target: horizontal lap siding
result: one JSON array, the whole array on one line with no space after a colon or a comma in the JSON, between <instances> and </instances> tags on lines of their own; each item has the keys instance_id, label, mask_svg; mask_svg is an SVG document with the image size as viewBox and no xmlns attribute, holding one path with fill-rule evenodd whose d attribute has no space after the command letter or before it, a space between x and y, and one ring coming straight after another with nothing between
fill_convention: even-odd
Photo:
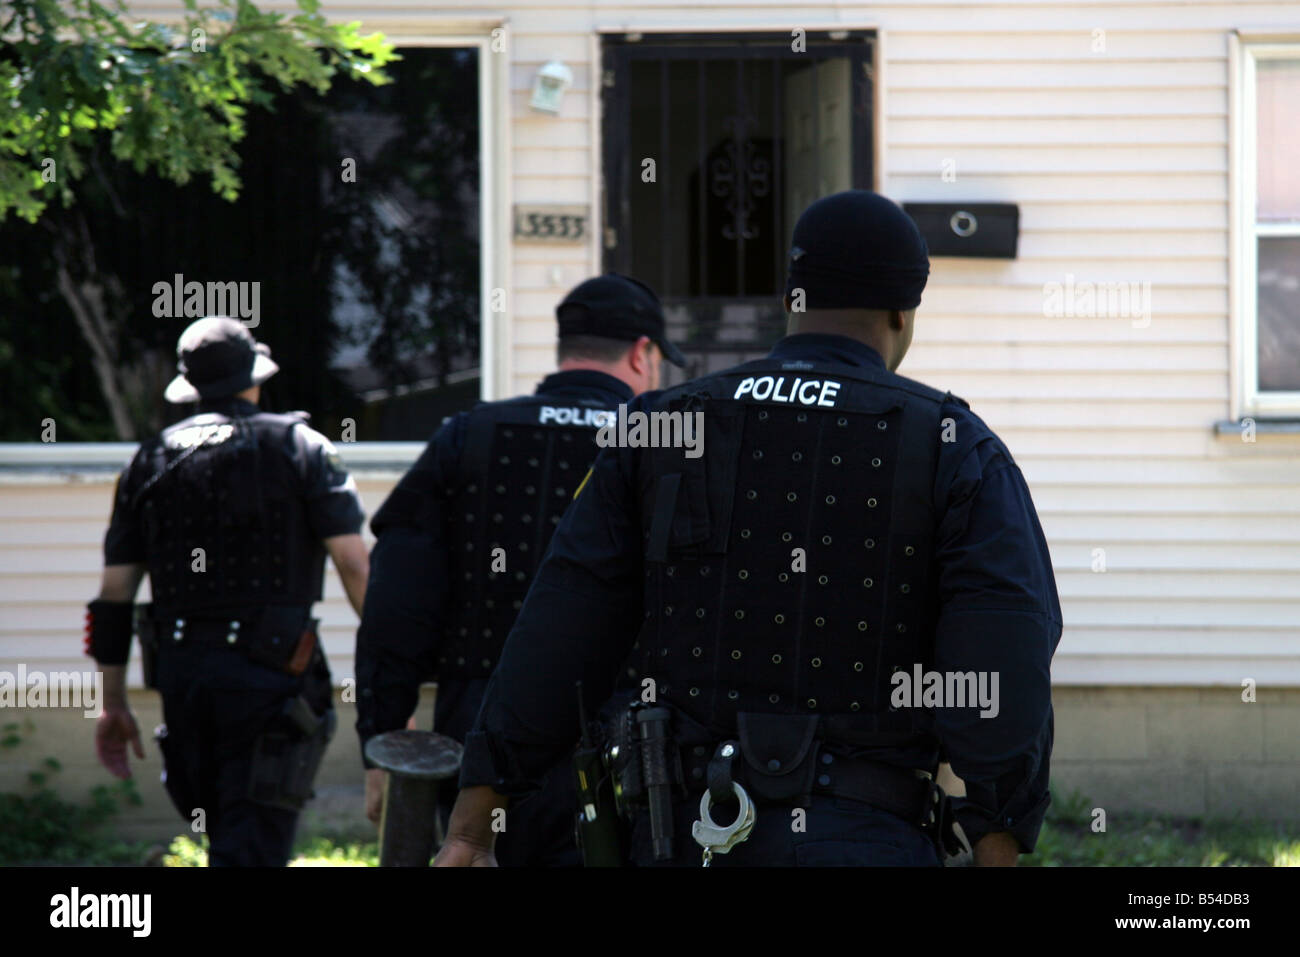
<instances>
[{"instance_id":1,"label":"horizontal lap siding","mask_svg":"<svg viewBox=\"0 0 1300 957\"><path fill-rule=\"evenodd\" d=\"M508 0L489 9L469 0L439 4L437 14L418 1L354 2L326 6L331 16L395 33L434 32L440 15L472 19L500 13L509 20L509 179L512 202L592 203L599 169L591 37L597 27L759 30L874 25L885 31L883 89L884 192L901 201L1015 201L1021 217L1019 257L1010 262L936 259L918 318L915 343L901 372L964 396L1007 442L1030 483L1055 562L1067 627L1053 669L1058 683L1237 684L1243 675L1300 686L1296 652L1300 602L1300 509L1295 492L1300 441L1262 436L1254 446L1213 435L1213 423L1229 416L1229 30L1240 27L1300 27L1300 6L1289 3L930 3L793 7L786 2L565 4L544 0ZM0 669L26 659L78 662L80 602L94 590L110 489L105 485L20 487L0 485ZM509 258L512 390L528 391L554 364L554 307L565 291L601 265L590 246L512 245ZM1150 319L1048 315L1044 286L1067 283L1150 283ZM355 621L332 571L320 617L337 676L349 676ZM527 108L534 74L554 56L575 73L558 118ZM369 511L381 502L390 479L362 482ZM1091 52L1095 29L1105 29L1106 52ZM176 5L134 4L141 16ZM940 178L946 160L955 163L955 183Z\"/></svg>"}]
</instances>

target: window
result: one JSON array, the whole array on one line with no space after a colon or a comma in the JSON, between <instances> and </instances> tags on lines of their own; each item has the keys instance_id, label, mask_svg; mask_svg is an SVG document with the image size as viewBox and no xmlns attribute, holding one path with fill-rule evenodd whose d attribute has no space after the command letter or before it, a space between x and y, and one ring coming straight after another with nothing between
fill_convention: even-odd
<instances>
[{"instance_id":1,"label":"window","mask_svg":"<svg viewBox=\"0 0 1300 957\"><path fill-rule=\"evenodd\" d=\"M690 369L665 368L668 384L764 355L784 330L783 292L790 233L801 210L818 197L850 188L871 188L871 34L846 32L808 34L802 47L791 34L606 36L604 51L604 110L605 266L648 282L664 302L670 336L686 353Z\"/></svg>"},{"instance_id":2,"label":"window","mask_svg":"<svg viewBox=\"0 0 1300 957\"><path fill-rule=\"evenodd\" d=\"M1300 125L1297 121L1296 103L1300 101L1300 45L1246 44L1241 49L1240 143L1238 185L1238 256L1240 391L1242 415L1300 417Z\"/></svg>"},{"instance_id":3,"label":"window","mask_svg":"<svg viewBox=\"0 0 1300 957\"><path fill-rule=\"evenodd\" d=\"M479 50L469 46L401 48L402 59L386 69L394 82L378 87L338 78L324 98L305 88L277 97L273 111L251 109L240 150L243 191L235 204L216 197L205 178L180 186L136 173L101 150L77 187L79 202L65 210L55 204L36 226L10 219L0 233L0 441L37 441L46 417L56 422L59 441L138 440L194 410L164 403L161 391L175 370L175 343L180 332L201 313L226 312L249 321L254 336L269 345L282 370L263 389L264 409L304 409L324 434L358 440L426 440L445 415L474 405L480 393L481 301ZM240 307L181 302L181 293L158 300L157 284L240 289Z\"/></svg>"}]
</instances>

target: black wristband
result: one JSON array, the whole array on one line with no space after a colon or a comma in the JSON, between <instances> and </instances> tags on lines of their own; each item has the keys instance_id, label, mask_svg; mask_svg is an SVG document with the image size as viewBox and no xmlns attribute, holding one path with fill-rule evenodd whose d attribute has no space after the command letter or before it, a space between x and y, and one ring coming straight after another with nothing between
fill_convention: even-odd
<instances>
[{"instance_id":1,"label":"black wristband","mask_svg":"<svg viewBox=\"0 0 1300 957\"><path fill-rule=\"evenodd\" d=\"M96 599L88 603L86 617L85 646L86 653L91 656L101 665L125 665L128 661L133 630L133 614L134 604L130 602L116 602Z\"/></svg>"}]
</instances>

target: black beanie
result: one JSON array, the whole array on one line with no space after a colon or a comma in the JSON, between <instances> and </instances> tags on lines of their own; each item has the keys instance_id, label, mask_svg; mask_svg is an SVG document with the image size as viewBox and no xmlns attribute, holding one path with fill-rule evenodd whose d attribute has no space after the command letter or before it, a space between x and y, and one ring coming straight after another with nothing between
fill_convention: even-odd
<instances>
[{"instance_id":1,"label":"black beanie","mask_svg":"<svg viewBox=\"0 0 1300 957\"><path fill-rule=\"evenodd\" d=\"M833 308L912 309L918 305L930 271L926 242L912 219L896 203L870 190L848 190L817 200L806 209L794 227L785 294L795 299L795 289L803 289L805 309Z\"/></svg>"}]
</instances>

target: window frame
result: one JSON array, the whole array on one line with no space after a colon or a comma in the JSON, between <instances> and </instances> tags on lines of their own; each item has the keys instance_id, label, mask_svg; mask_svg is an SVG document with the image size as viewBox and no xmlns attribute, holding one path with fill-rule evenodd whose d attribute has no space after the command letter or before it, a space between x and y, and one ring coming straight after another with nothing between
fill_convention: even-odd
<instances>
[{"instance_id":1,"label":"window frame","mask_svg":"<svg viewBox=\"0 0 1300 957\"><path fill-rule=\"evenodd\" d=\"M1236 381L1231 393L1233 418L1300 419L1300 391L1260 391L1258 373L1258 242L1261 237L1300 237L1300 219L1285 223L1259 223L1256 216L1258 136L1257 111L1257 62L1262 59L1300 60L1300 35L1247 38L1232 34L1230 54L1234 64L1230 74L1237 87L1231 102L1232 113L1230 132L1234 171L1230 202L1233 262L1230 274L1231 343L1235 353L1231 371Z\"/></svg>"}]
</instances>

